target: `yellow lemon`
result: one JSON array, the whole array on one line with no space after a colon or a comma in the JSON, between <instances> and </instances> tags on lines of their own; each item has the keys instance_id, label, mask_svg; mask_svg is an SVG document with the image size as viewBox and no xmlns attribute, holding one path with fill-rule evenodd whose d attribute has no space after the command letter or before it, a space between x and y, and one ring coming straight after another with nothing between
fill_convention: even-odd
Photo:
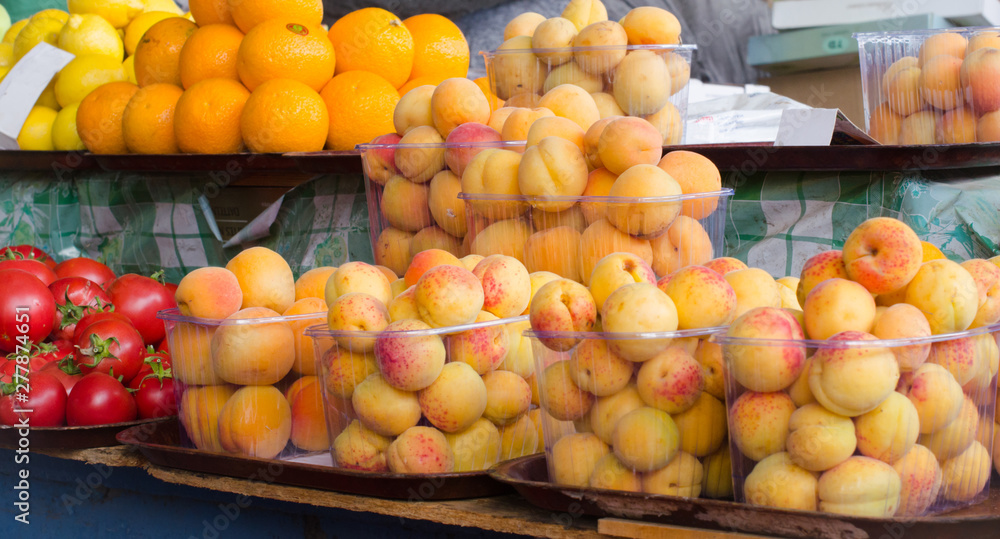
<instances>
[{"instance_id":1,"label":"yellow lemon","mask_svg":"<svg viewBox=\"0 0 1000 539\"><path fill-rule=\"evenodd\" d=\"M12 67L15 62L13 58L13 46L11 43L3 42L0 45L0 67Z\"/></svg>"},{"instance_id":2,"label":"yellow lemon","mask_svg":"<svg viewBox=\"0 0 1000 539\"><path fill-rule=\"evenodd\" d=\"M0 66L0 82L4 81L3 80L9 72L11 68L8 66Z\"/></svg>"},{"instance_id":3,"label":"yellow lemon","mask_svg":"<svg viewBox=\"0 0 1000 539\"><path fill-rule=\"evenodd\" d=\"M36 101L34 106L43 106L58 111L61 107L56 98L54 90L55 80L55 76L42 92Z\"/></svg>"},{"instance_id":4,"label":"yellow lemon","mask_svg":"<svg viewBox=\"0 0 1000 539\"><path fill-rule=\"evenodd\" d=\"M58 21L64 24L67 22L69 15L66 11L55 9L45 9L34 14L29 20L36 20L42 18L50 18Z\"/></svg>"},{"instance_id":5,"label":"yellow lemon","mask_svg":"<svg viewBox=\"0 0 1000 539\"><path fill-rule=\"evenodd\" d=\"M55 95L60 105L64 107L80 101L92 90L108 82L128 80L121 61L108 56L91 54L76 57L67 64L58 74L55 84Z\"/></svg>"},{"instance_id":6,"label":"yellow lemon","mask_svg":"<svg viewBox=\"0 0 1000 539\"><path fill-rule=\"evenodd\" d=\"M133 54L136 46L143 35L152 25L164 19L177 16L176 14L171 13L164 11L149 11L136 16L128 25L125 30L124 39L125 52L129 55Z\"/></svg>"},{"instance_id":7,"label":"yellow lemon","mask_svg":"<svg viewBox=\"0 0 1000 539\"><path fill-rule=\"evenodd\" d=\"M149 12L160 11L169 12L175 15L184 16L184 11L172 0L144 0L144 8L143 12Z\"/></svg>"},{"instance_id":8,"label":"yellow lemon","mask_svg":"<svg viewBox=\"0 0 1000 539\"><path fill-rule=\"evenodd\" d=\"M124 28L131 20L145 9L145 3L141 0L68 0L68 9L70 13L89 13L100 15L116 28Z\"/></svg>"},{"instance_id":9,"label":"yellow lemon","mask_svg":"<svg viewBox=\"0 0 1000 539\"><path fill-rule=\"evenodd\" d=\"M17 36L24 27L29 23L29 19L25 18L12 24L8 30L4 34L2 41L4 43L8 43L13 44Z\"/></svg>"},{"instance_id":10,"label":"yellow lemon","mask_svg":"<svg viewBox=\"0 0 1000 539\"><path fill-rule=\"evenodd\" d=\"M123 57L123 44L116 29L100 16L92 14L73 14L68 20L59 35L58 44L60 48L77 56L89 54L100 54L110 56L120 61Z\"/></svg>"},{"instance_id":11,"label":"yellow lemon","mask_svg":"<svg viewBox=\"0 0 1000 539\"><path fill-rule=\"evenodd\" d=\"M42 17L43 18L31 19L18 35L14 41L14 57L15 61L19 60L34 47L41 42L45 42L51 45L55 46L64 23L54 18Z\"/></svg>"},{"instance_id":12,"label":"yellow lemon","mask_svg":"<svg viewBox=\"0 0 1000 539\"><path fill-rule=\"evenodd\" d=\"M137 84L136 79L134 63L134 56L128 56L124 61L122 65L126 75L128 81L134 84Z\"/></svg>"},{"instance_id":13,"label":"yellow lemon","mask_svg":"<svg viewBox=\"0 0 1000 539\"><path fill-rule=\"evenodd\" d=\"M75 103L59 111L52 125L52 143L55 150L64 151L84 151L86 148L77 132L76 120L77 110L79 107L79 103Z\"/></svg>"},{"instance_id":14,"label":"yellow lemon","mask_svg":"<svg viewBox=\"0 0 1000 539\"><path fill-rule=\"evenodd\" d=\"M18 146L23 150L50 151L54 149L52 141L52 127L58 113L51 108L37 106L32 108L17 138Z\"/></svg>"}]
</instances>

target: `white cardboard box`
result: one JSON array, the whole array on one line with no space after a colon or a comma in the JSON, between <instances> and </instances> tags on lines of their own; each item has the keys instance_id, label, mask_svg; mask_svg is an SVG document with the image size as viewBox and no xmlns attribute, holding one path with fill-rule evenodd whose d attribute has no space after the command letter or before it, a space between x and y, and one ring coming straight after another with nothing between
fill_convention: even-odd
<instances>
[{"instance_id":1,"label":"white cardboard box","mask_svg":"<svg viewBox=\"0 0 1000 539\"><path fill-rule=\"evenodd\" d=\"M780 0L772 3L772 24L775 29L781 30L867 22L885 19L892 19L927 13L931 13L944 18L959 26L991 26L1000 25L1000 0Z\"/></svg>"}]
</instances>

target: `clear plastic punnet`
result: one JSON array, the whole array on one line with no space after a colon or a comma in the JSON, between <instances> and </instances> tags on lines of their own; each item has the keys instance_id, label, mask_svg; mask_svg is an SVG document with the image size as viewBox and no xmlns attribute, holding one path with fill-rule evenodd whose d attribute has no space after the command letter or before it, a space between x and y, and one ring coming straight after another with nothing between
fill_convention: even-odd
<instances>
[{"instance_id":1,"label":"clear plastic punnet","mask_svg":"<svg viewBox=\"0 0 1000 539\"><path fill-rule=\"evenodd\" d=\"M726 329L717 327L683 331L634 333L530 331L536 365L548 474L553 483L580 488L611 489L668 496L730 498L732 489L721 349L707 340L710 335Z\"/></svg>"},{"instance_id":2,"label":"clear plastic punnet","mask_svg":"<svg viewBox=\"0 0 1000 539\"><path fill-rule=\"evenodd\" d=\"M956 28L958 29L858 33L853 36L858 40L866 128L869 135L885 145L917 145L991 142L1000 140L1000 80L996 66L1000 64L1000 40L997 28Z\"/></svg>"},{"instance_id":3,"label":"clear plastic punnet","mask_svg":"<svg viewBox=\"0 0 1000 539\"><path fill-rule=\"evenodd\" d=\"M325 451L329 446L311 339L303 334L306 328L324 320L327 312L261 318L219 320L182 316L176 308L157 313L164 322L171 357L182 444L210 452L271 459L286 459Z\"/></svg>"},{"instance_id":4,"label":"clear plastic punnet","mask_svg":"<svg viewBox=\"0 0 1000 539\"><path fill-rule=\"evenodd\" d=\"M325 325L312 326L305 333L314 340L317 370L321 379L329 436L328 446L335 466L362 471L412 474L481 473L500 461L532 454L542 449L534 386L534 363L530 341L521 334L529 327L527 315L457 326L427 329L425 324L414 324L424 329L389 331L332 331Z\"/></svg>"},{"instance_id":5,"label":"clear plastic punnet","mask_svg":"<svg viewBox=\"0 0 1000 539\"><path fill-rule=\"evenodd\" d=\"M785 316L763 307L750 322L757 328L731 326L730 333L713 335L712 341L723 350L735 500L751 504L876 518L924 516L974 504L987 498L991 471L1000 324L953 333L916 338L878 339L864 332L844 331L824 340L749 338L744 335L758 330L763 337L774 318Z\"/></svg>"},{"instance_id":6,"label":"clear plastic punnet","mask_svg":"<svg viewBox=\"0 0 1000 539\"><path fill-rule=\"evenodd\" d=\"M524 49L502 48L482 53L492 93L505 102L504 107L547 108L558 116L577 117L587 121L613 116L633 116L645 118L660 131L664 145L683 144L691 61L696 45L624 45L619 46L606 46Z\"/></svg>"}]
</instances>

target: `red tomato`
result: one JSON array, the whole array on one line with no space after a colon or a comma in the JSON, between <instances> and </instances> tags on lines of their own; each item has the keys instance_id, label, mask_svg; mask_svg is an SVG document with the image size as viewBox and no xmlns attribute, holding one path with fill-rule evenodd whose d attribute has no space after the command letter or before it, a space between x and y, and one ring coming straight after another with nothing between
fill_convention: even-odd
<instances>
[{"instance_id":1,"label":"red tomato","mask_svg":"<svg viewBox=\"0 0 1000 539\"><path fill-rule=\"evenodd\" d=\"M22 351L26 351L31 342L40 342L48 336L53 328L55 317L55 302L52 295L44 283L30 273L15 269L0 270L0 352L10 353L20 346Z\"/></svg>"},{"instance_id":2,"label":"red tomato","mask_svg":"<svg viewBox=\"0 0 1000 539\"><path fill-rule=\"evenodd\" d=\"M95 282L82 277L68 277L58 279L48 287L55 300L57 309L56 318L56 326L52 334L52 339L72 339L77 322L87 314L107 310L112 307L111 300L105 291Z\"/></svg>"},{"instance_id":3,"label":"red tomato","mask_svg":"<svg viewBox=\"0 0 1000 539\"><path fill-rule=\"evenodd\" d=\"M106 374L98 372L92 372L79 380L69 394L66 405L67 409L66 418L68 426L97 425L119 423L136 419L137 411L135 400L126 388L116 379Z\"/></svg>"},{"instance_id":4,"label":"red tomato","mask_svg":"<svg viewBox=\"0 0 1000 539\"><path fill-rule=\"evenodd\" d=\"M164 285L172 295L176 295L176 291L179 285L174 283L166 282L168 283L164 283Z\"/></svg>"},{"instance_id":5,"label":"red tomato","mask_svg":"<svg viewBox=\"0 0 1000 539\"><path fill-rule=\"evenodd\" d=\"M0 260L0 270L7 269L19 269L28 272L35 276L47 286L51 284L57 279L56 275L53 270L42 262L34 259L26 258L4 258Z\"/></svg>"},{"instance_id":6,"label":"red tomato","mask_svg":"<svg viewBox=\"0 0 1000 539\"><path fill-rule=\"evenodd\" d=\"M80 336L76 343L79 352L75 361L84 375L94 371L112 375L117 379L121 377L122 383L128 383L136 374L142 365L143 345L141 335L129 324L115 320L103 320L91 324Z\"/></svg>"},{"instance_id":7,"label":"red tomato","mask_svg":"<svg viewBox=\"0 0 1000 539\"><path fill-rule=\"evenodd\" d=\"M177 413L172 374L168 358L158 355L151 355L146 358L145 363L138 373L129 384L129 388L135 391L133 395L136 401L139 418L144 419L171 416Z\"/></svg>"},{"instance_id":8,"label":"red tomato","mask_svg":"<svg viewBox=\"0 0 1000 539\"><path fill-rule=\"evenodd\" d=\"M156 351L152 345L147 345L143 352L142 357L144 365L154 362L158 362L163 368L172 368L170 353L161 349Z\"/></svg>"},{"instance_id":9,"label":"red tomato","mask_svg":"<svg viewBox=\"0 0 1000 539\"><path fill-rule=\"evenodd\" d=\"M65 363L61 362L50 362L43 366L40 370L49 373L58 379L64 388L67 396L75 385L83 376L78 367L71 361Z\"/></svg>"},{"instance_id":10,"label":"red tomato","mask_svg":"<svg viewBox=\"0 0 1000 539\"><path fill-rule=\"evenodd\" d=\"M85 315L77 324L73 337L72 342L76 342L81 334L92 324L98 321L105 320L116 320L130 324L132 322L124 315L115 311L103 311Z\"/></svg>"},{"instance_id":11,"label":"red tomato","mask_svg":"<svg viewBox=\"0 0 1000 539\"><path fill-rule=\"evenodd\" d=\"M4 396L13 398L9 411L19 420L26 419L29 426L34 427L52 427L63 426L65 419L67 395L60 381L49 373L40 371L27 373L26 379L16 379L14 389L11 395ZM2 414L4 422L9 419L7 410ZM3 408L7 407L9 403L3 402ZM7 424L23 424L17 421Z\"/></svg>"},{"instance_id":12,"label":"red tomato","mask_svg":"<svg viewBox=\"0 0 1000 539\"><path fill-rule=\"evenodd\" d=\"M10 253L16 253L21 255L25 258L29 258L38 260L42 262L51 269L55 268L56 264L55 260L44 251L33 246L29 245L18 245L0 248L0 257L6 256Z\"/></svg>"},{"instance_id":13,"label":"red tomato","mask_svg":"<svg viewBox=\"0 0 1000 539\"><path fill-rule=\"evenodd\" d=\"M107 265L92 259L84 257L78 257L63 261L56 265L54 269L55 274L60 278L73 277L81 277L97 283L102 287L106 286L117 277Z\"/></svg>"},{"instance_id":14,"label":"red tomato","mask_svg":"<svg viewBox=\"0 0 1000 539\"><path fill-rule=\"evenodd\" d=\"M156 317L158 311L177 307L173 294L161 283L151 278L135 274L126 274L115 279L108 288L108 292L118 312L126 315L132 322L141 335L145 344L156 344L164 338L165 334L164 322Z\"/></svg>"},{"instance_id":15,"label":"red tomato","mask_svg":"<svg viewBox=\"0 0 1000 539\"><path fill-rule=\"evenodd\" d=\"M17 369L17 362L5 359L0 362L0 383L5 384L9 384L13 382L14 375Z\"/></svg>"},{"instance_id":16,"label":"red tomato","mask_svg":"<svg viewBox=\"0 0 1000 539\"><path fill-rule=\"evenodd\" d=\"M166 337L159 343L160 344L156 347L158 351L168 352L169 354L169 345L168 340Z\"/></svg>"}]
</instances>

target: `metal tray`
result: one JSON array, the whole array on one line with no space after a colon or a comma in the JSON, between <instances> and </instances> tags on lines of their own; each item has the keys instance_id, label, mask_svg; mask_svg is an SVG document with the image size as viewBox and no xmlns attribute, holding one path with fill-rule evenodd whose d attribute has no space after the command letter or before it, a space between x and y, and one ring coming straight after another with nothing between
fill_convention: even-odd
<instances>
[{"instance_id":1,"label":"metal tray","mask_svg":"<svg viewBox=\"0 0 1000 539\"><path fill-rule=\"evenodd\" d=\"M84 449L120 445L115 436L122 430L133 427L149 428L145 426L176 420L174 417L140 420L111 424L91 426L55 427L35 427L30 429L29 439L31 449ZM0 426L0 448L17 449L21 437L16 427L6 426Z\"/></svg>"},{"instance_id":2,"label":"metal tray","mask_svg":"<svg viewBox=\"0 0 1000 539\"><path fill-rule=\"evenodd\" d=\"M652 495L609 490L558 486L548 482L548 474L544 455L535 455L497 464L491 472L492 478L510 485L533 505L571 517L582 515L622 518L697 528L797 538L834 539L888 538L929 539L996 537L1000 528L1000 488L991 487L988 499L982 503L946 514L908 519L898 518L882 519L844 516L825 513L775 509L719 500Z\"/></svg>"},{"instance_id":3,"label":"metal tray","mask_svg":"<svg viewBox=\"0 0 1000 539\"><path fill-rule=\"evenodd\" d=\"M273 483L366 496L415 501L447 500L485 497L511 493L511 487L493 480L486 471L462 473L421 475L365 472L293 461L280 461L216 453L180 446L179 426L176 420L156 424L153 428L138 426L120 432L117 437L119 442L136 447L152 464L195 472L222 475L245 479L260 479L266 470Z\"/></svg>"}]
</instances>

